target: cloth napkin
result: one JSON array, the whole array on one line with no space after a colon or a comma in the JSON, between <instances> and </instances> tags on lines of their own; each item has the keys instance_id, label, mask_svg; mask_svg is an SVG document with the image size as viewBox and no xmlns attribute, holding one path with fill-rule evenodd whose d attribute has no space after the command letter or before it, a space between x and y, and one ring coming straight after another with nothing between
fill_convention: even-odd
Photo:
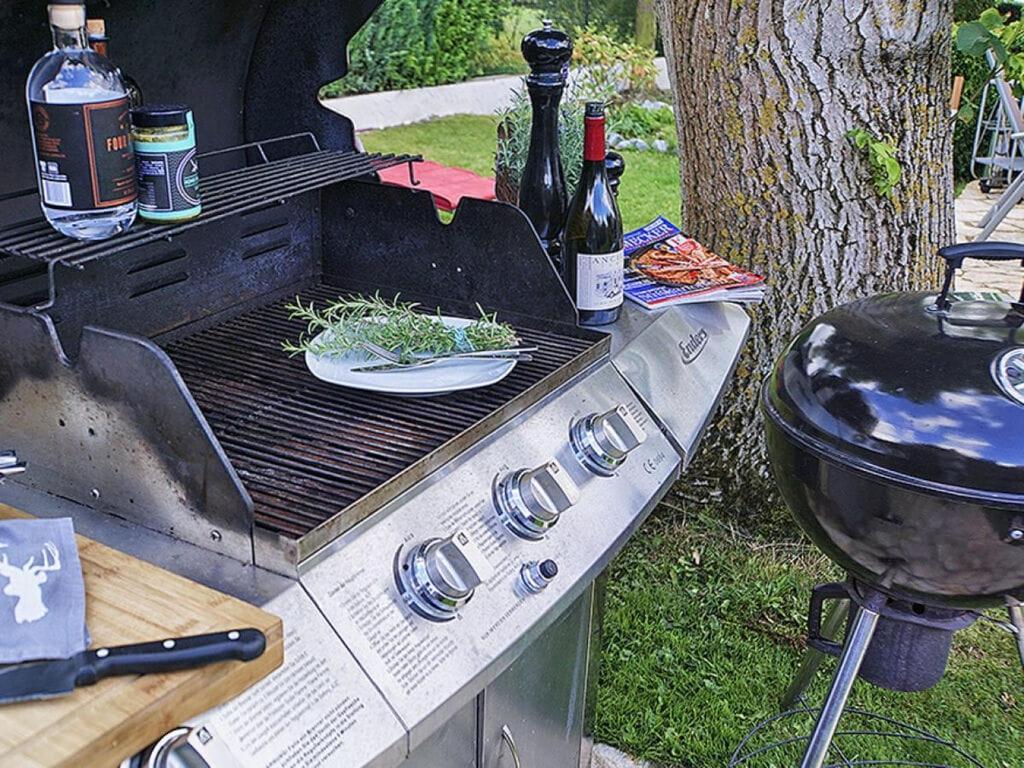
<instances>
[{"instance_id":1,"label":"cloth napkin","mask_svg":"<svg viewBox=\"0 0 1024 768\"><path fill-rule=\"evenodd\" d=\"M32 660L68 658L88 647L88 636L85 626L85 592L72 519L0 520L0 665Z\"/></svg>"}]
</instances>

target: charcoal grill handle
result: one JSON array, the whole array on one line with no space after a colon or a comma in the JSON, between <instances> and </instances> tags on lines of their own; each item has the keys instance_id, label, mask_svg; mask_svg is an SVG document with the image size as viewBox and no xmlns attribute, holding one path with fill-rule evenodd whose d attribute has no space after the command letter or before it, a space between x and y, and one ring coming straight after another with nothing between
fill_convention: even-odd
<instances>
[{"instance_id":1,"label":"charcoal grill handle","mask_svg":"<svg viewBox=\"0 0 1024 768\"><path fill-rule=\"evenodd\" d=\"M1024 266L1024 245L1016 243L1004 242L991 242L983 241L965 243L947 246L939 250L939 254L946 262L946 267L942 289L936 301L936 306L940 309L947 309L950 305L948 297L952 284L956 269L962 268L964 261L968 258L991 261L1020 261ZM1021 302L1024 303L1024 287L1022 287Z\"/></svg>"},{"instance_id":2,"label":"charcoal grill handle","mask_svg":"<svg viewBox=\"0 0 1024 768\"><path fill-rule=\"evenodd\" d=\"M829 583L815 586L812 591L808 617L808 645L818 651L837 657L841 655L843 648L843 644L829 638L822 637L821 624L823 605L826 600L850 600L850 595L846 583Z\"/></svg>"}]
</instances>

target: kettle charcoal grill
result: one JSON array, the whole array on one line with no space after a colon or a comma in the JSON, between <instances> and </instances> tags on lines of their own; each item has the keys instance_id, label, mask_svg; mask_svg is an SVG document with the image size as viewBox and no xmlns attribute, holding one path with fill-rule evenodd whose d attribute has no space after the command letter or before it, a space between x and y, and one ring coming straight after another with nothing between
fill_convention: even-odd
<instances>
[{"instance_id":1,"label":"kettle charcoal grill","mask_svg":"<svg viewBox=\"0 0 1024 768\"><path fill-rule=\"evenodd\" d=\"M801 766L821 768L856 675L888 689L919 692L937 684L945 669L953 633L975 622L978 609L1006 605L1024 655L1024 469L1024 303L958 300L950 294L954 272L969 257L1008 261L1024 260L1024 245L976 242L942 249L948 268L941 293L886 294L856 301L825 313L807 326L782 355L763 391L768 446L776 480L799 524L818 546L848 573L848 583L817 587L811 602L809 643L816 651L841 656L840 665ZM829 599L853 602L844 645L828 640L847 614L836 609L821 628L822 603ZM783 705L798 700L817 664L812 656Z\"/></svg>"},{"instance_id":2,"label":"kettle charcoal grill","mask_svg":"<svg viewBox=\"0 0 1024 768\"><path fill-rule=\"evenodd\" d=\"M48 44L43 7L30 0L0 5L9 44L0 49L0 134L6 153L0 172L0 426L26 471L6 478L0 499L38 515L71 515L80 533L276 612L286 623L286 664L253 690L209 713L196 713L194 740L175 730L161 745L221 746L246 765L438 768L588 764L589 715L597 666L593 643L602 605L594 582L689 462L735 364L750 322L736 305L703 305L651 314L628 308L609 334L577 328L574 308L528 220L513 206L464 199L450 224L441 224L429 193L379 184L377 172L418 158L361 153L350 121L316 103L317 88L345 72L344 47L376 6L377 1L275 0L266 3L114 0L88 5L89 14L105 18L113 59L140 84L148 100L188 103L196 120L204 214L188 223L136 227L119 238L96 243L71 242L48 229L39 216L22 90L29 64ZM455 316L494 311L538 351L496 386L441 397L405 399L327 386L279 347L304 329L284 308L294 297L321 302L346 292L397 296ZM165 725L155 721L125 751L156 741ZM697 354L680 353L692 337L705 340Z\"/></svg>"}]
</instances>

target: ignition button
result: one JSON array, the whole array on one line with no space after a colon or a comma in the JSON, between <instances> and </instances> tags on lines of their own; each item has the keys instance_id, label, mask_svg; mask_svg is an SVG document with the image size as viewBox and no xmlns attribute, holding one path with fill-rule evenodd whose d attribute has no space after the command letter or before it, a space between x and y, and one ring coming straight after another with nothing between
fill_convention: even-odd
<instances>
[{"instance_id":1,"label":"ignition button","mask_svg":"<svg viewBox=\"0 0 1024 768\"><path fill-rule=\"evenodd\" d=\"M548 585L558 574L558 567L554 560L548 559L541 562L534 561L524 564L521 570L521 579L523 584L530 593L538 593L545 589Z\"/></svg>"}]
</instances>

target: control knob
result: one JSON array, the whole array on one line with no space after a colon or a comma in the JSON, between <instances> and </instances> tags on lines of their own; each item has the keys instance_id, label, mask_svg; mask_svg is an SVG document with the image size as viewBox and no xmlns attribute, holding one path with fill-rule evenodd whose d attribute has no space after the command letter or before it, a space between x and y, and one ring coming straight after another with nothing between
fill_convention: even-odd
<instances>
[{"instance_id":1,"label":"control knob","mask_svg":"<svg viewBox=\"0 0 1024 768\"><path fill-rule=\"evenodd\" d=\"M576 503L579 498L579 488L557 460L553 460L533 470L521 469L495 479L494 502L499 515L508 529L521 538L534 540L541 539L558 520L561 514Z\"/></svg>"},{"instance_id":2,"label":"control knob","mask_svg":"<svg viewBox=\"0 0 1024 768\"><path fill-rule=\"evenodd\" d=\"M570 440L577 457L583 466L599 476L611 477L627 458L628 454L644 442L647 436L645 429L625 405L620 405L604 414L592 414L574 423L570 431Z\"/></svg>"},{"instance_id":3,"label":"control knob","mask_svg":"<svg viewBox=\"0 0 1024 768\"><path fill-rule=\"evenodd\" d=\"M396 555L396 581L402 598L413 611L426 618L436 621L447 621L453 619L460 608L470 600L476 588L493 574L493 569L483 553L466 531L461 530L446 539L432 538L414 547L403 558L401 548Z\"/></svg>"}]
</instances>

